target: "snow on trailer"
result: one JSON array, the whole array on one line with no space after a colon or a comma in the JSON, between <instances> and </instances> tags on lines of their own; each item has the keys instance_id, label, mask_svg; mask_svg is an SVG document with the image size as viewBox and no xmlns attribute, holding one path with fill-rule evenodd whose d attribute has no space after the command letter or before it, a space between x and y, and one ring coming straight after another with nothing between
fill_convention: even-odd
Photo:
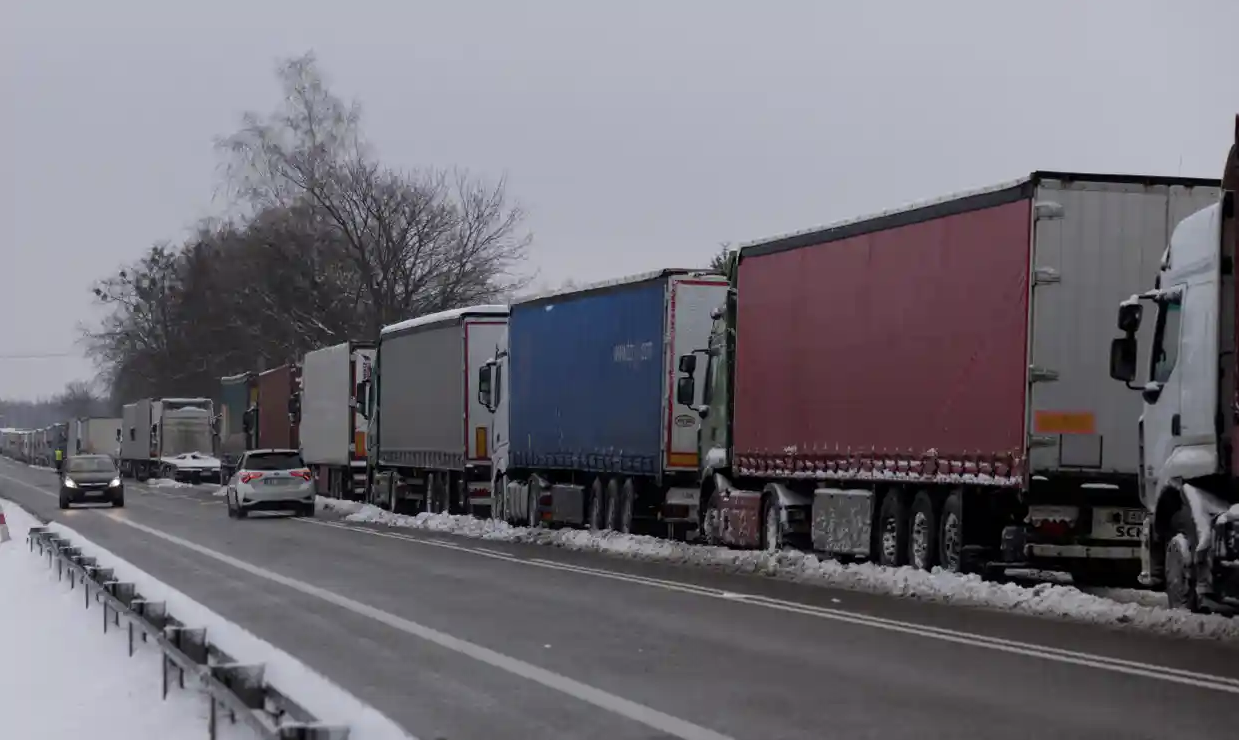
<instances>
[{"instance_id":1,"label":"snow on trailer","mask_svg":"<svg viewBox=\"0 0 1240 744\"><path fill-rule=\"evenodd\" d=\"M1114 306L1139 288L1148 267L1157 265L1175 220L1217 197L1217 180L1037 172L1027 178L983 190L742 246L734 270L735 298L712 340L712 356L724 362L724 383L706 419L704 451L713 455L704 479L705 536L745 548L790 542L830 553L876 558L883 563L991 571L1030 566L1071 571L1083 580L1133 583L1139 571L1138 542L1131 529L1143 516L1137 490L1133 401L1109 384L1105 348L1113 326Z\"/></svg>"}]
</instances>

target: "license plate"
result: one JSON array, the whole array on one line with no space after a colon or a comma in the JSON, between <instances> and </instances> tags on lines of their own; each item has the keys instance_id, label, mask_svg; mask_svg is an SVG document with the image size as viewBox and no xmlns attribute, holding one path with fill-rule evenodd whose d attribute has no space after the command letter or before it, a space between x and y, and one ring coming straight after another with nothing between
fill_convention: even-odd
<instances>
[{"instance_id":1,"label":"license plate","mask_svg":"<svg viewBox=\"0 0 1240 744\"><path fill-rule=\"evenodd\" d=\"M88 490L83 493L88 496L101 496L105 492L95 489L97 490Z\"/></svg>"},{"instance_id":2,"label":"license plate","mask_svg":"<svg viewBox=\"0 0 1240 744\"><path fill-rule=\"evenodd\" d=\"M1141 532L1146 513L1143 509L1094 508L1091 535L1094 539L1112 540L1141 540Z\"/></svg>"},{"instance_id":3,"label":"license plate","mask_svg":"<svg viewBox=\"0 0 1240 744\"><path fill-rule=\"evenodd\" d=\"M284 485L290 482L289 479L281 478L264 478L263 481L264 485L271 486L279 486Z\"/></svg>"}]
</instances>

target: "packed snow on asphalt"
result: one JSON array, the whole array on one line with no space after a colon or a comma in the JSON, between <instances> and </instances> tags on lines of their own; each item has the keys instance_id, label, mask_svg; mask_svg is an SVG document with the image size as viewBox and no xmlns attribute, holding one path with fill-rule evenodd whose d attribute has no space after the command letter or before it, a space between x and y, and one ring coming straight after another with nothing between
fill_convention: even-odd
<instances>
[{"instance_id":1,"label":"packed snow on asphalt","mask_svg":"<svg viewBox=\"0 0 1240 744\"><path fill-rule=\"evenodd\" d=\"M1046 582L1033 585L987 581L976 575L961 575L937 569L925 571L908 567L890 568L867 563L849 564L792 550L761 552L684 543L655 537L566 528L558 529L515 527L502 521L444 514L398 515L368 504L319 497L318 506L322 512L339 514L346 522L375 524L453 534L498 541L541 544L643 560L701 566L735 573L773 576L811 584L960 605L986 607L1033 615L1130 627L1170 636L1216 639L1235 644L1240 636L1237 619L1152 606L1152 592L1106 592L1104 597L1071 586Z\"/></svg>"},{"instance_id":2,"label":"packed snow on asphalt","mask_svg":"<svg viewBox=\"0 0 1240 744\"><path fill-rule=\"evenodd\" d=\"M44 559L29 551L24 541L29 528L40 523L15 504L0 499L13 538L0 546L0 586L9 598L20 597L22 601L0 601L0 730L10 739L205 739L208 733L209 698L187 678L184 692L174 687L167 700L161 701L160 655L154 645L137 643L134 658L128 658L128 636L125 632L103 634L98 615L84 610L81 592L72 592L67 581L59 583ZM351 739L414 738L395 723L298 660L63 525L53 522L49 527L104 565L114 569L119 579L133 582L140 595L165 601L170 614L189 625L207 628L211 641L239 660L264 664L266 679L325 723L348 725ZM218 738L254 738L248 726L228 724L228 716L219 716Z\"/></svg>"}]
</instances>

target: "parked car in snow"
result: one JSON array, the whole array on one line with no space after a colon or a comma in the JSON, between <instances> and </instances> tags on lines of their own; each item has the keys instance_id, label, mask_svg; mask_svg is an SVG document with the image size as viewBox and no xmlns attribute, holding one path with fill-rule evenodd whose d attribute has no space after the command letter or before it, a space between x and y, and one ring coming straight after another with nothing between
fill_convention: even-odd
<instances>
[{"instance_id":1,"label":"parked car in snow","mask_svg":"<svg viewBox=\"0 0 1240 744\"><path fill-rule=\"evenodd\" d=\"M315 507L315 485L311 474L298 451L286 449L263 449L248 451L243 455L238 468L229 481L227 487L227 505L229 517L243 518L253 511L289 511L300 516L313 516Z\"/></svg>"},{"instance_id":2,"label":"parked car in snow","mask_svg":"<svg viewBox=\"0 0 1240 744\"><path fill-rule=\"evenodd\" d=\"M123 484L116 462L109 455L72 455L65 459L59 494L59 508L67 509L74 503L109 503L115 507L124 506L124 495Z\"/></svg>"}]
</instances>

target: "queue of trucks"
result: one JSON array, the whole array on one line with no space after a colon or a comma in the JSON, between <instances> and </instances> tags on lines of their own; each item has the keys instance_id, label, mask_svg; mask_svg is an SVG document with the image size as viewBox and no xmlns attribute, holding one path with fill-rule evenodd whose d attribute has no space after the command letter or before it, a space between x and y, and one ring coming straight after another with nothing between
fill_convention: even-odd
<instances>
[{"instance_id":1,"label":"queue of trucks","mask_svg":"<svg viewBox=\"0 0 1240 744\"><path fill-rule=\"evenodd\" d=\"M119 432L121 470L133 476L226 481L243 451L262 448L299 449L324 495L373 503L400 514L430 511L495 517L515 524L587 527L762 550L792 548L889 565L1001 575L1009 569L1057 570L1094 585L1166 587L1172 606L1223 611L1236 609L1236 148L1234 142L1221 180L1040 171L1013 182L744 245L732 254L725 273L669 268L598 284L425 315L383 328L374 343L340 342L274 368L224 377L212 397L148 400L126 405ZM5 433L3 446L29 461L39 445ZM1137 373L1139 349L1149 349L1145 376ZM1141 323L1144 305L1154 308L1154 323Z\"/></svg>"}]
</instances>

